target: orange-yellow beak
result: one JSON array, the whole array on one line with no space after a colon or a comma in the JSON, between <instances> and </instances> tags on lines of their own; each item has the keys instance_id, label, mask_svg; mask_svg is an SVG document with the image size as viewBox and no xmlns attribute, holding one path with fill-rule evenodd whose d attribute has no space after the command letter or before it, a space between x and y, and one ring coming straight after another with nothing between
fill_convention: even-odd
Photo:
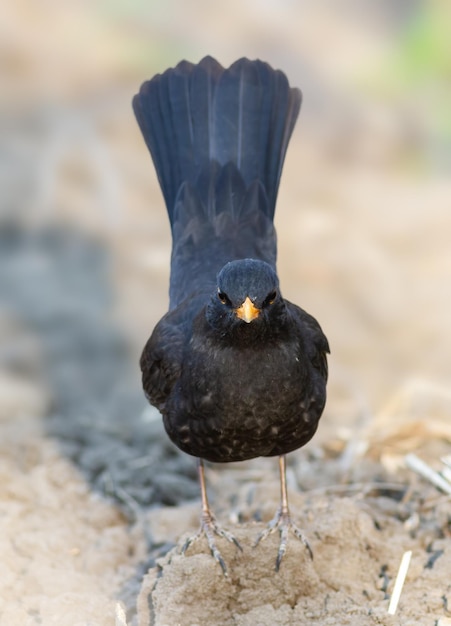
<instances>
[{"instance_id":1,"label":"orange-yellow beak","mask_svg":"<svg viewBox=\"0 0 451 626\"><path fill-rule=\"evenodd\" d=\"M258 317L260 313L260 309L254 306L254 305L248 296L246 298L242 305L235 310L237 317L241 319L247 323L249 323Z\"/></svg>"}]
</instances>

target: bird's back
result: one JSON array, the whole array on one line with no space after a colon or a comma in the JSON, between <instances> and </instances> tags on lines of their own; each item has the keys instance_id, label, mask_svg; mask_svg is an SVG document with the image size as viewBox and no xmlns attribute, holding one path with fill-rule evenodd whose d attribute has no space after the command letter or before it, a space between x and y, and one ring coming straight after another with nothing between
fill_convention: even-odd
<instances>
[{"instance_id":1,"label":"bird's back","mask_svg":"<svg viewBox=\"0 0 451 626\"><path fill-rule=\"evenodd\" d=\"M133 103L137 119L153 159L166 204L173 236L170 293L171 309L191 294L214 286L217 273L227 261L244 258L262 259L274 267L276 260L276 238L273 221L277 193L285 154L301 103L301 92L290 87L284 74L259 61L239 60L226 70L209 56L196 65L184 62L143 84Z\"/></svg>"}]
</instances>

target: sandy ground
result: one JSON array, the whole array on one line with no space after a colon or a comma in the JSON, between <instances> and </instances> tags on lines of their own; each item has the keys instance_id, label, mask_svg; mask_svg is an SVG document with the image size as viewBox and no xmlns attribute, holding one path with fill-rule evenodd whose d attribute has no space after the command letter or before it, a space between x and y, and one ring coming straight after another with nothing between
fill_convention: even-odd
<instances>
[{"instance_id":1,"label":"sandy ground","mask_svg":"<svg viewBox=\"0 0 451 626\"><path fill-rule=\"evenodd\" d=\"M302 544L292 539L288 552L279 572L274 572L274 560L279 541L275 536L254 548L255 538L264 525L260 523L246 524L233 530L243 547L243 554L227 544L223 550L230 569L229 579L225 579L218 567L202 546L193 547L188 557L180 556L177 550L171 552L145 577L139 600L141 624L173 625L178 624L215 624L219 626L321 624L433 624L448 613L445 606L450 591L448 574L451 566L449 542L441 538L446 520L444 502L440 514L442 520L431 527L425 537L410 537L399 517L400 507L388 498L373 498L371 503L361 498L341 498L320 496L316 498L294 498L294 511L301 516L303 527L310 538L315 557L312 562ZM405 590L395 618L387 615L388 602L402 554L406 550L414 550Z\"/></svg>"},{"instance_id":2,"label":"sandy ground","mask_svg":"<svg viewBox=\"0 0 451 626\"><path fill-rule=\"evenodd\" d=\"M79 473L33 425L19 421L11 428L3 428L0 469L1 475L1 541L0 623L5 626L20 626L36 624L71 626L86 624L104 625L114 623L116 599L126 581L133 576L139 558L143 556L142 540L128 528L123 515L115 508L93 495ZM24 440L23 431L29 432L30 440Z\"/></svg>"},{"instance_id":3,"label":"sandy ground","mask_svg":"<svg viewBox=\"0 0 451 626\"><path fill-rule=\"evenodd\" d=\"M185 505L176 512L164 508L154 512L149 521L156 539L179 538L182 527L192 526L180 538L176 547L157 562L144 579L138 602L139 625L235 625L356 624L449 624L451 616L449 604L451 585L450 496L442 495L402 467L402 455L412 443L403 433L407 429L412 437L420 436L422 444L416 449L421 458L437 458L449 450L449 422L439 420L429 429L423 428L421 420L401 420L391 432L383 420L378 420L379 440L364 458L354 459L347 469L343 454L337 455L331 451L338 442L291 456L288 471L293 517L308 538L315 557L311 560L303 544L292 536L279 572L274 569L279 538L275 533L255 547L256 538L273 515L278 503L278 480L270 460L260 460L224 471L210 470L210 481L221 523L234 533L243 548L242 552L224 540L218 541L228 568L228 578L224 576L202 540L194 543L183 557L180 552L185 540L197 529L198 507ZM388 609L401 559L408 550L413 554L396 615L388 615ZM373 459L383 447L385 459L382 463Z\"/></svg>"},{"instance_id":4,"label":"sandy ground","mask_svg":"<svg viewBox=\"0 0 451 626\"><path fill-rule=\"evenodd\" d=\"M2 10L2 64L0 272L0 626L250 626L316 624L451 625L451 498L406 467L406 455L413 452L438 472L451 452L451 366L450 149L442 107L447 89L434 74L412 83L394 74L406 25L422 3L338 3L232 2L220 17L205 0L141 7L136 4L47 2L38 11L26 0L19 0ZM212 504L220 522L238 537L244 552L218 539L230 575L226 580L201 539L181 557L182 542L198 528L199 503L194 460L178 453L168 442L157 414L147 408L139 387L138 355L150 331L166 308L170 240L164 207L150 161L131 114L130 97L144 79L185 57L196 60L208 52L227 64L241 56L260 57L285 70L306 98L288 153L278 201L279 271L283 293L318 317L331 343L329 401L314 441L288 457L288 481L293 517L308 537L315 556L311 562L302 543L291 537L280 572L274 571L278 537L274 535L254 548L255 538L278 507L277 461L268 459L206 469ZM387 614L401 557L411 549L412 557L396 615Z\"/></svg>"},{"instance_id":5,"label":"sandy ground","mask_svg":"<svg viewBox=\"0 0 451 626\"><path fill-rule=\"evenodd\" d=\"M278 499L278 483L273 460L261 460L227 469L210 468L208 472L214 506L223 525L232 531L242 546L242 552L224 540L217 540L229 571L226 579L202 539L194 543L183 557L179 552L187 536L197 531L199 503L143 510L131 526L117 508L92 492L78 471L34 425L20 420L4 429L1 450L1 476L2 562L0 624L7 626L40 624L79 625L138 624L142 626L246 625L345 624L449 624L451 587L450 499L398 469L394 478L378 463L360 460L345 483L335 482L342 473L341 457L325 459L318 448L307 454L292 455L288 472L292 515L308 537L315 557L312 562L303 544L292 536L279 573L274 570L279 538L274 534L254 548L255 539L274 513ZM396 616L389 617L387 610L400 560L405 551L412 550L412 560ZM175 546L146 570L149 549L175 542ZM298 489L299 482L308 487L302 494Z\"/></svg>"}]
</instances>

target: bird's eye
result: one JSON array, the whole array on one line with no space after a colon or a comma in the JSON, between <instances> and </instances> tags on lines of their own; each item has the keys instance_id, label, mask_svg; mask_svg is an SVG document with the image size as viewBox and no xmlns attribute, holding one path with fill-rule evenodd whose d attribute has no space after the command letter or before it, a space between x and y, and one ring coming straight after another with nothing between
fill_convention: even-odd
<instances>
[{"instance_id":1,"label":"bird's eye","mask_svg":"<svg viewBox=\"0 0 451 626\"><path fill-rule=\"evenodd\" d=\"M227 304L231 304L230 300L227 295L223 292L219 290L218 291L218 297L222 304L226 305Z\"/></svg>"},{"instance_id":2,"label":"bird's eye","mask_svg":"<svg viewBox=\"0 0 451 626\"><path fill-rule=\"evenodd\" d=\"M263 303L263 306L267 306L273 304L277 296L277 292L275 291L273 291L266 297Z\"/></svg>"}]
</instances>

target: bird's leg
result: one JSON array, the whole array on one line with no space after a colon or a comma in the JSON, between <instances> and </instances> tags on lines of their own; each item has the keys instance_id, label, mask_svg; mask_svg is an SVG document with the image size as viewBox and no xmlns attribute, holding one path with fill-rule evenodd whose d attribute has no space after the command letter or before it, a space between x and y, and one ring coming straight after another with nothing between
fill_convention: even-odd
<instances>
[{"instance_id":1,"label":"bird's leg","mask_svg":"<svg viewBox=\"0 0 451 626\"><path fill-rule=\"evenodd\" d=\"M201 523L200 528L197 534L187 539L182 549L182 554L185 554L187 549L191 544L205 534L212 555L219 564L225 576L228 575L226 566L221 554L216 546L215 535L226 538L229 542L233 543L242 551L240 544L232 534L222 528L217 522L215 517L211 511L208 500L206 488L204 464L202 459L198 459L198 470L201 493L202 506L201 517Z\"/></svg>"},{"instance_id":2,"label":"bird's leg","mask_svg":"<svg viewBox=\"0 0 451 626\"><path fill-rule=\"evenodd\" d=\"M276 571L278 571L283 557L286 551L288 540L288 533L291 530L295 536L303 542L307 549L311 558L313 559L313 553L307 540L300 529L292 522L289 510L286 477L286 460L285 455L280 455L279 460L281 499L280 505L273 519L269 522L267 527L257 538L255 545L259 543L275 530L279 528L280 538L279 548L276 563Z\"/></svg>"}]
</instances>

